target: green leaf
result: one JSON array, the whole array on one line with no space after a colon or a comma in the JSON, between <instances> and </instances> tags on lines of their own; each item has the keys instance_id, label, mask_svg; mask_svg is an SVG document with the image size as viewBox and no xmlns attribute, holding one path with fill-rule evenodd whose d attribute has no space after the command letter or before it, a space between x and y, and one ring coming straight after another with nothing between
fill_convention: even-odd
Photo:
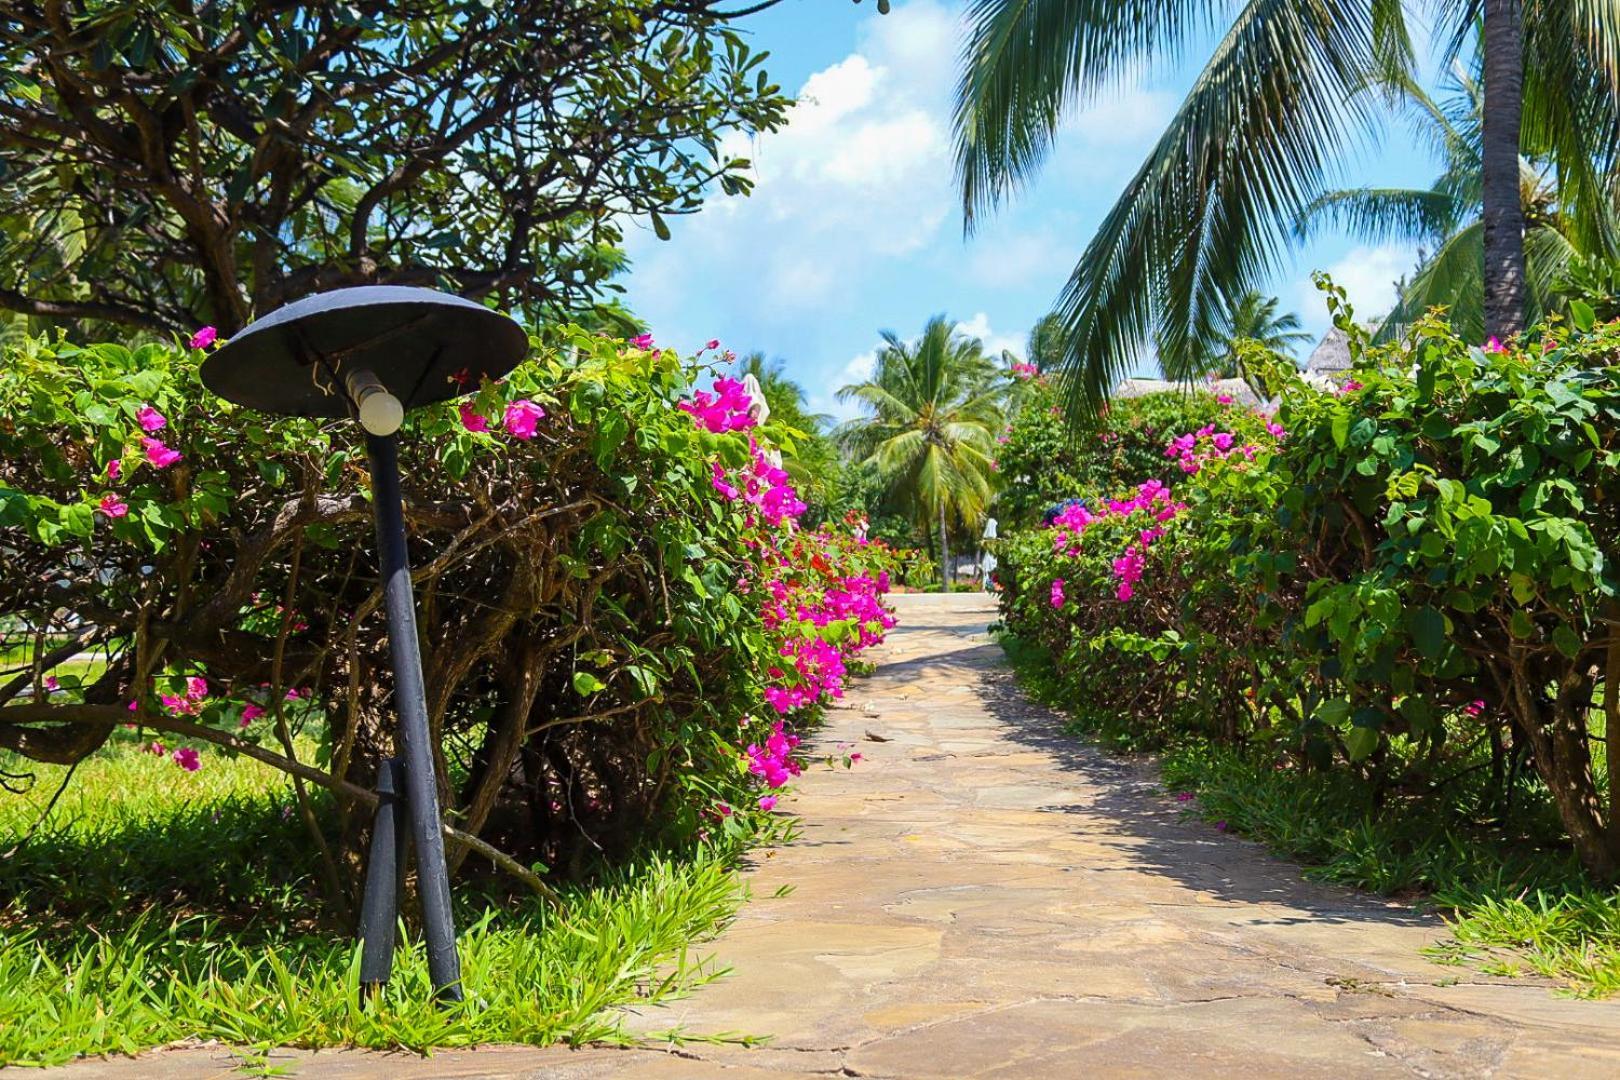
<instances>
[{"instance_id":1,"label":"green leaf","mask_svg":"<svg viewBox=\"0 0 1620 1080\"><path fill-rule=\"evenodd\" d=\"M1583 332L1590 332L1595 324L1596 320L1595 312L1590 305L1579 299L1571 299L1568 304L1571 320L1577 329Z\"/></svg>"},{"instance_id":2,"label":"green leaf","mask_svg":"<svg viewBox=\"0 0 1620 1080\"><path fill-rule=\"evenodd\" d=\"M1446 619L1441 612L1429 605L1408 610L1407 615L1407 628L1419 652L1427 658L1435 658L1444 650L1446 643Z\"/></svg>"},{"instance_id":3,"label":"green leaf","mask_svg":"<svg viewBox=\"0 0 1620 1080\"><path fill-rule=\"evenodd\" d=\"M1567 624L1562 623L1555 628L1552 637L1553 644L1563 654L1570 659L1574 659L1580 654L1583 644L1579 635Z\"/></svg>"},{"instance_id":4,"label":"green leaf","mask_svg":"<svg viewBox=\"0 0 1620 1080\"><path fill-rule=\"evenodd\" d=\"M588 697L606 688L606 684L599 679L592 673L584 671L574 673L572 680L573 690L582 697Z\"/></svg>"},{"instance_id":5,"label":"green leaf","mask_svg":"<svg viewBox=\"0 0 1620 1080\"><path fill-rule=\"evenodd\" d=\"M1347 753L1351 761L1356 762L1363 760L1372 754L1379 744L1380 734L1374 727L1354 726L1343 736Z\"/></svg>"}]
</instances>

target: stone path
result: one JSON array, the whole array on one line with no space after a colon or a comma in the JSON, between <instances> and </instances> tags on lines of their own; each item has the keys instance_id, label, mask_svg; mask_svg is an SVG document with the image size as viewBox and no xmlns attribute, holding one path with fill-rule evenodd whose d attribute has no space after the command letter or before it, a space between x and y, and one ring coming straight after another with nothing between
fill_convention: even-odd
<instances>
[{"instance_id":1,"label":"stone path","mask_svg":"<svg viewBox=\"0 0 1620 1080\"><path fill-rule=\"evenodd\" d=\"M1344 890L1312 885L1254 845L1183 819L1146 770L1112 760L1061 734L1055 719L1021 699L985 631L995 609L981 597L900 596L901 627L880 653L881 669L833 713L821 741L857 740L866 759L852 771L812 769L784 809L804 816L803 839L759 858L750 876L755 899L711 951L736 973L680 1003L630 1018L636 1030L773 1035L760 1049L691 1041L674 1049L483 1050L414 1057L344 1053L288 1056L301 1076L626 1078L955 1077L1620 1077L1620 1005L1558 999L1544 986L1495 980L1425 962L1418 951L1442 933L1437 922ZM230 1059L204 1048L73 1067L72 1078L160 1076L167 1080L226 1075Z\"/></svg>"}]
</instances>

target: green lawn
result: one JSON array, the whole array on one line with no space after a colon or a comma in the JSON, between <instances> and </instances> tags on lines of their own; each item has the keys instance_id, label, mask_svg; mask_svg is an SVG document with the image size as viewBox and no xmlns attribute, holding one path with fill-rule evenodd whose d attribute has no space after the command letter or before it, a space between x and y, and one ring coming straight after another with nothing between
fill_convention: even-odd
<instances>
[{"instance_id":1,"label":"green lawn","mask_svg":"<svg viewBox=\"0 0 1620 1080\"><path fill-rule=\"evenodd\" d=\"M588 887L564 888L561 908L550 911L537 900L486 899L464 888L458 896L465 1003L447 1006L431 1004L425 959L418 947L401 954L386 995L360 1006L356 949L339 928L324 922L308 836L292 807L290 786L279 773L253 762L208 752L203 769L193 774L142 750L133 734L120 731L114 744L83 762L47 820L34 828L65 770L0 757L7 771L37 774L26 794L0 796L0 942L0 1064L54 1064L85 1054L132 1052L188 1037L212 1038L243 1047L352 1045L419 1050L486 1042L550 1043L619 1038L611 1006L677 995L716 975L688 956L687 945L722 928L744 898L732 865L737 851L705 849L687 858L648 857Z\"/></svg>"}]
</instances>

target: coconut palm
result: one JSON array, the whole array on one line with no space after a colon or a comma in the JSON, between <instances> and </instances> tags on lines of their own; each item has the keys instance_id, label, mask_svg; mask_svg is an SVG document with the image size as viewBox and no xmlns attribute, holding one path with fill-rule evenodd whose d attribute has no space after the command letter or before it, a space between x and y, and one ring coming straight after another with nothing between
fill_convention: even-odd
<instances>
[{"instance_id":1,"label":"coconut palm","mask_svg":"<svg viewBox=\"0 0 1620 1080\"><path fill-rule=\"evenodd\" d=\"M1228 297L1205 336L1208 350L1191 370L1170 373L1180 381L1188 381L1200 375L1212 374L1222 378L1242 378L1259 399L1266 396L1264 389L1254 380L1241 359L1238 342L1252 341L1277 354L1292 356L1296 346L1311 340L1311 335L1303 331L1298 317L1292 312L1279 314L1280 300L1250 289L1238 297Z\"/></svg>"},{"instance_id":2,"label":"coconut palm","mask_svg":"<svg viewBox=\"0 0 1620 1080\"><path fill-rule=\"evenodd\" d=\"M1405 104L1419 141L1431 145L1442 163L1442 171L1427 189L1360 187L1327 192L1309 205L1298 229L1302 237L1330 224L1371 243L1402 240L1419 244L1434 253L1424 258L1410 281L1403 284L1397 307L1387 315L1377 335L1386 341L1432 307L1445 305L1455 331L1473 341L1485 340L1487 292L1483 280L1485 223L1482 218L1482 126L1484 94L1478 77L1457 64L1447 82L1445 96L1437 100L1411 80L1391 86ZM1605 222L1598 230L1579 230L1545 164L1520 156L1518 190L1524 225L1525 272L1521 304L1530 323L1561 306L1556 286L1566 276L1583 243L1595 239L1601 250L1592 253L1600 259L1610 255L1615 228Z\"/></svg>"},{"instance_id":3,"label":"coconut palm","mask_svg":"<svg viewBox=\"0 0 1620 1080\"><path fill-rule=\"evenodd\" d=\"M1410 77L1415 61L1406 20L1418 6L1432 13L1446 63L1465 52L1482 18L1485 86L1482 191L1484 262L1494 277L1485 324L1500 337L1523 325L1510 284L1523 278L1517 155L1520 144L1556 165L1562 199L1594 230L1607 192L1601 164L1615 160L1620 135L1620 25L1610 0L1196 0L969 0L969 31L956 107L957 161L968 227L1030 180L1069 113L1161 56L1174 56L1215 19L1230 16L1230 25L1165 131L1094 236L1055 307L1065 326L1063 364L1073 398L1095 407L1149 346L1171 367L1197 355L1225 297L1257 287L1279 267L1297 218L1327 186L1327 178L1347 153L1377 141L1379 108L1366 86Z\"/></svg>"},{"instance_id":4,"label":"coconut palm","mask_svg":"<svg viewBox=\"0 0 1620 1080\"><path fill-rule=\"evenodd\" d=\"M867 413L840 426L836 437L862 460L876 468L885 485L891 504L906 506L925 531L937 522L942 583L950 586L948 527L953 517L976 529L985 512L994 488L995 436L1003 424L1002 379L978 339L959 334L950 320L940 315L929 321L917 341L907 342L886 330L871 378L839 389L837 397L864 405Z\"/></svg>"}]
</instances>

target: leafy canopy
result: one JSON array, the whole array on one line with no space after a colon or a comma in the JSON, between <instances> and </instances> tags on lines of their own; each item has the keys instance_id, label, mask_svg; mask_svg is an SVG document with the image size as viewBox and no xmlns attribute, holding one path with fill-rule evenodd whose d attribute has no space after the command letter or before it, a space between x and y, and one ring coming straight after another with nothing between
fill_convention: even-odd
<instances>
[{"instance_id":1,"label":"leafy canopy","mask_svg":"<svg viewBox=\"0 0 1620 1080\"><path fill-rule=\"evenodd\" d=\"M166 331L213 323L228 335L252 317L309 293L351 284L423 284L494 301L534 319L585 308L610 286L626 218L645 218L667 238L667 216L696 212L711 182L730 194L748 191L747 163L722 148L725 133L775 129L788 104L717 0L407 0L403 3L243 0L197 5L153 4L144 0L19 1L0 11L0 306L39 318L104 320Z\"/></svg>"}]
</instances>

